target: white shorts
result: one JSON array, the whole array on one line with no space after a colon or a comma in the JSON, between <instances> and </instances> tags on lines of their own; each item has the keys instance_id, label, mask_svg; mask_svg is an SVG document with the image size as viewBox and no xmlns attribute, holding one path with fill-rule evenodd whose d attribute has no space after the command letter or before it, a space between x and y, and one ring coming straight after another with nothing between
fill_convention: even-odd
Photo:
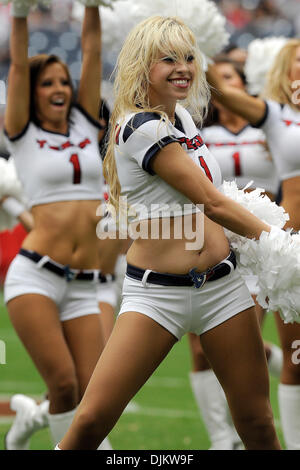
<instances>
[{"instance_id":1,"label":"white shorts","mask_svg":"<svg viewBox=\"0 0 300 470\"><path fill-rule=\"evenodd\" d=\"M244 275L243 278L249 290L252 295L257 295L259 291L258 280L258 276L249 274L250 275Z\"/></svg>"},{"instance_id":2,"label":"white shorts","mask_svg":"<svg viewBox=\"0 0 300 470\"><path fill-rule=\"evenodd\" d=\"M213 328L246 309L254 306L253 300L242 278L236 269L229 274L213 282L206 282L201 288L176 286L165 286L147 283L144 288L141 281L130 278L126 274L123 289L123 297L119 315L129 311L141 313L153 319L180 340L183 335L189 332L199 335Z\"/></svg>"},{"instance_id":3,"label":"white shorts","mask_svg":"<svg viewBox=\"0 0 300 470\"><path fill-rule=\"evenodd\" d=\"M5 303L18 296L26 294L39 294L48 297L54 301L58 308L60 315L60 320L64 321L91 314L98 314L100 313L96 297L96 281L79 280L75 280L68 282L63 278L38 265L29 259L23 256L18 254L11 263L7 274L4 286L4 299Z\"/></svg>"}]
</instances>

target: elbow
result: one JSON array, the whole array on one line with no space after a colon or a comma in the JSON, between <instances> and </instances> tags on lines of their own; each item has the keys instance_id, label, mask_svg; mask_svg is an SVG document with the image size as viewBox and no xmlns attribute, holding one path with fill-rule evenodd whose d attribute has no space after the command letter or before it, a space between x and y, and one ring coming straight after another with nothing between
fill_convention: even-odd
<instances>
[{"instance_id":1,"label":"elbow","mask_svg":"<svg viewBox=\"0 0 300 470\"><path fill-rule=\"evenodd\" d=\"M224 209L225 211L224 205L221 199L222 198L215 198L208 200L204 205L204 212L207 217L213 221L219 223L220 219L222 219L222 215L224 214Z\"/></svg>"}]
</instances>

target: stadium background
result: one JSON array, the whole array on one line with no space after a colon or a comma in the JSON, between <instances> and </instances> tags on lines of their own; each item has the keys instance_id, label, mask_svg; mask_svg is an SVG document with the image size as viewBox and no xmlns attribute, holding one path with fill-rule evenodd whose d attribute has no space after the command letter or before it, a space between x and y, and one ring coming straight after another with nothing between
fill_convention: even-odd
<instances>
[{"instance_id":1,"label":"stadium background","mask_svg":"<svg viewBox=\"0 0 300 470\"><path fill-rule=\"evenodd\" d=\"M126 449L207 449L209 445L207 434L198 411L190 388L188 376L191 364L187 340L185 337L173 350L167 359L158 369L135 399L128 411L124 414L111 434L112 447L119 450ZM9 409L8 403L10 395L21 392L41 400L45 391L42 382L31 361L12 328L3 302L2 287L8 266L18 250L25 235L24 229L18 225L11 230L0 232L0 340L5 343L6 350L5 365L0 357L0 449L3 449L3 438L8 429L13 416ZM228 30L231 35L230 43L245 50L252 39L273 36L300 37L300 0L216 0L215 2L226 17ZM80 22L72 16L72 0L53 0L51 11L41 7L31 14L30 29L29 54L50 53L58 55L69 65L72 78L76 87L80 74ZM0 80L6 84L9 64L9 54L8 41L10 24L8 7L0 6ZM51 449L52 445L48 429L37 433L31 443L31 449ZM277 402L277 380L271 378L271 400L279 437L282 441ZM263 335L265 339L278 344L278 338L272 314L265 321ZM0 101L0 158L8 158L3 139L3 119L5 104ZM108 80L113 68L113 64L108 51L103 51L103 79ZM111 96L108 89L104 88L104 96L111 105Z\"/></svg>"}]
</instances>

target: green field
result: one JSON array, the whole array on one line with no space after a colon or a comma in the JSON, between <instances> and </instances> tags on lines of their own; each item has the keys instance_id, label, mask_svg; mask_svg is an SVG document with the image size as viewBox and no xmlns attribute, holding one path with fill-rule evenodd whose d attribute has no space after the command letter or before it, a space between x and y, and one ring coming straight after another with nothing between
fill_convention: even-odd
<instances>
[{"instance_id":1,"label":"green field","mask_svg":"<svg viewBox=\"0 0 300 470\"><path fill-rule=\"evenodd\" d=\"M209 448L209 441L190 388L188 376L191 364L187 339L185 336L182 341L175 346L167 358L136 396L133 403L135 410L124 413L110 435L110 439L114 449L119 450L204 450ZM6 364L0 364L0 393L2 400L9 397L15 393L23 393L40 399L45 391L44 385L26 352L20 342L11 325L0 292L0 339L6 343ZM47 450L53 448L49 432L45 429L35 434L31 442L31 450L43 449ZM283 446L277 402L277 380L271 377L271 398L277 431ZM265 322L263 336L267 340L278 344L278 339L272 315L268 315ZM0 449L4 449L3 438L10 425L9 418L0 416Z\"/></svg>"}]
</instances>

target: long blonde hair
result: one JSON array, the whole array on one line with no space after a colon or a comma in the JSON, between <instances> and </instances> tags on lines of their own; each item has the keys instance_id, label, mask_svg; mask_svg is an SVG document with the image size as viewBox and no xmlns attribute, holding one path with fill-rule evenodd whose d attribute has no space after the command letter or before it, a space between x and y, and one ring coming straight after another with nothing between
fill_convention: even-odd
<instances>
[{"instance_id":1,"label":"long blonde hair","mask_svg":"<svg viewBox=\"0 0 300 470\"><path fill-rule=\"evenodd\" d=\"M104 175L109 186L110 190L109 202L118 210L119 206L120 187L114 155L114 149L118 127L127 113L134 112L155 112L160 114L162 118L168 121L168 115L159 107L151 107L148 94L149 86L149 78L151 66L158 60L159 54L163 54L174 57L175 60L186 60L187 55L194 55L195 77L185 104L193 116L201 123L207 111L210 94L202 64L202 55L197 47L195 37L191 30L178 17L167 17L155 16L147 19L137 25L129 34L119 55L115 70L114 92L115 96L115 102L110 121L110 134L107 151L104 161Z\"/></svg>"},{"instance_id":2,"label":"long blonde hair","mask_svg":"<svg viewBox=\"0 0 300 470\"><path fill-rule=\"evenodd\" d=\"M263 95L265 98L274 100L282 104L288 104L292 107L298 110L300 109L292 102L292 97L293 91L291 85L290 74L292 63L296 53L296 49L300 46L300 39L290 39L278 54L267 76L266 85Z\"/></svg>"}]
</instances>

